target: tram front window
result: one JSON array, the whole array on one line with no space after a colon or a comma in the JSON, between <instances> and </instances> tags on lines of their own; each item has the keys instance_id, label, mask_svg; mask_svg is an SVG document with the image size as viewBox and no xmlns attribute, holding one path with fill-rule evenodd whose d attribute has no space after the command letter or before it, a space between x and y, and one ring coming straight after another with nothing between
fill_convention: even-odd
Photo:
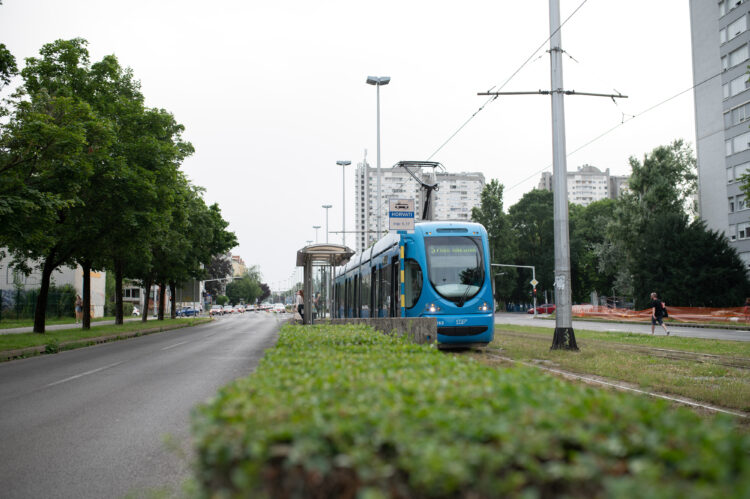
<instances>
[{"instance_id":1,"label":"tram front window","mask_svg":"<svg viewBox=\"0 0 750 499\"><path fill-rule=\"evenodd\" d=\"M464 236L444 236L425 238L427 258L427 270L429 279L436 292L445 298L456 303L460 306L479 292L484 281L483 251L481 238Z\"/></svg>"}]
</instances>

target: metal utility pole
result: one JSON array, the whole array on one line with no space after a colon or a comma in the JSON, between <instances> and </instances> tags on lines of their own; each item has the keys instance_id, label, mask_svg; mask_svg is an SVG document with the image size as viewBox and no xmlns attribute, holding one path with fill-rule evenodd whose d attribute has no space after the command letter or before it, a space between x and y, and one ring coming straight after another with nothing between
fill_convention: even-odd
<instances>
[{"instance_id":1,"label":"metal utility pole","mask_svg":"<svg viewBox=\"0 0 750 499\"><path fill-rule=\"evenodd\" d=\"M550 20L551 100L553 149L554 205L555 271L556 309L556 325L551 349L578 350L572 325L572 303L567 188L567 175L563 83L559 0L549 0Z\"/></svg>"},{"instance_id":2,"label":"metal utility pole","mask_svg":"<svg viewBox=\"0 0 750 499\"><path fill-rule=\"evenodd\" d=\"M345 222L346 218L346 212L345 208L346 204L345 199L346 184L345 179L345 167L351 164L351 161L337 161L337 165L342 166L342 180L343 184L342 193L342 227L343 233L342 240L342 244L346 247L346 226Z\"/></svg>"},{"instance_id":3,"label":"metal utility pole","mask_svg":"<svg viewBox=\"0 0 750 499\"><path fill-rule=\"evenodd\" d=\"M510 95L545 94L551 95L553 150L553 171L555 267L556 326L551 349L578 350L572 325L571 275L568 212L566 151L564 109L564 95L577 95L607 97L614 99L628 97L621 94L607 94L567 91L563 89L561 32L559 0L549 0L550 28L551 89L547 91L519 92L484 92L477 95Z\"/></svg>"}]
</instances>

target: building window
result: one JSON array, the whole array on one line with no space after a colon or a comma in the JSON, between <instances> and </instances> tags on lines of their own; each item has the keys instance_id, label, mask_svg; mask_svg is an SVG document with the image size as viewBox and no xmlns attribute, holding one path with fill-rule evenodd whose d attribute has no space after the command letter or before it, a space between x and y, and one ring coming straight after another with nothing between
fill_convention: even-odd
<instances>
[{"instance_id":1,"label":"building window","mask_svg":"<svg viewBox=\"0 0 750 499\"><path fill-rule=\"evenodd\" d=\"M744 15L735 21L728 25L727 29L727 33L730 40L734 38L742 33L747 30L747 24L746 19L748 18Z\"/></svg>"},{"instance_id":2,"label":"building window","mask_svg":"<svg viewBox=\"0 0 750 499\"><path fill-rule=\"evenodd\" d=\"M719 13L720 17L725 15L726 13L726 2L725 0L721 0L718 5L719 7Z\"/></svg>"},{"instance_id":3,"label":"building window","mask_svg":"<svg viewBox=\"0 0 750 499\"><path fill-rule=\"evenodd\" d=\"M750 173L750 162L746 162L741 164L734 167L734 179L737 181L741 181L743 175Z\"/></svg>"},{"instance_id":4,"label":"building window","mask_svg":"<svg viewBox=\"0 0 750 499\"><path fill-rule=\"evenodd\" d=\"M747 45L744 45L739 48L729 53L728 58L728 63L729 67L733 67L738 65L748 59L749 54Z\"/></svg>"},{"instance_id":5,"label":"building window","mask_svg":"<svg viewBox=\"0 0 750 499\"><path fill-rule=\"evenodd\" d=\"M729 83L722 85L723 93L723 99L728 99L730 95Z\"/></svg>"},{"instance_id":6,"label":"building window","mask_svg":"<svg viewBox=\"0 0 750 499\"><path fill-rule=\"evenodd\" d=\"M737 196L737 210L739 211L747 209L744 196Z\"/></svg>"},{"instance_id":7,"label":"building window","mask_svg":"<svg viewBox=\"0 0 750 499\"><path fill-rule=\"evenodd\" d=\"M735 209L735 205L733 196L728 198L729 206L729 213L734 213Z\"/></svg>"},{"instance_id":8,"label":"building window","mask_svg":"<svg viewBox=\"0 0 750 499\"><path fill-rule=\"evenodd\" d=\"M727 171L727 183L732 183L734 180L734 168L732 167L728 168L727 167L726 173Z\"/></svg>"},{"instance_id":9,"label":"building window","mask_svg":"<svg viewBox=\"0 0 750 499\"><path fill-rule=\"evenodd\" d=\"M730 82L730 96L736 95L748 88L748 74L743 74L738 77L734 79Z\"/></svg>"},{"instance_id":10,"label":"building window","mask_svg":"<svg viewBox=\"0 0 750 499\"><path fill-rule=\"evenodd\" d=\"M746 150L750 147L750 131L738 136L731 139L731 145L727 145L727 155L740 152Z\"/></svg>"},{"instance_id":11,"label":"building window","mask_svg":"<svg viewBox=\"0 0 750 499\"><path fill-rule=\"evenodd\" d=\"M727 39L727 32L726 28L720 30L720 44L726 43Z\"/></svg>"},{"instance_id":12,"label":"building window","mask_svg":"<svg viewBox=\"0 0 750 499\"><path fill-rule=\"evenodd\" d=\"M737 224L737 238L741 240L746 239L750 236L750 223L740 223L742 224Z\"/></svg>"},{"instance_id":13,"label":"building window","mask_svg":"<svg viewBox=\"0 0 750 499\"><path fill-rule=\"evenodd\" d=\"M726 156L730 156L732 153L732 142L731 140L727 140L726 142L725 140L725 154Z\"/></svg>"},{"instance_id":14,"label":"building window","mask_svg":"<svg viewBox=\"0 0 750 499\"><path fill-rule=\"evenodd\" d=\"M732 224L733 225L729 225L728 230L726 235L730 240L731 241L735 241L736 239L736 226Z\"/></svg>"}]
</instances>

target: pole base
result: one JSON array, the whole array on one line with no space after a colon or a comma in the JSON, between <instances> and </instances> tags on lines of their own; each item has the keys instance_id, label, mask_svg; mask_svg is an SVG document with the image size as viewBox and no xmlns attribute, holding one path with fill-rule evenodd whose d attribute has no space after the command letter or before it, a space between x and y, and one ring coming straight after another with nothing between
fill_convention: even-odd
<instances>
[{"instance_id":1,"label":"pole base","mask_svg":"<svg viewBox=\"0 0 750 499\"><path fill-rule=\"evenodd\" d=\"M563 327L556 327L554 332L553 343L550 349L553 350L567 350L578 351L579 349L577 346L573 328Z\"/></svg>"}]
</instances>

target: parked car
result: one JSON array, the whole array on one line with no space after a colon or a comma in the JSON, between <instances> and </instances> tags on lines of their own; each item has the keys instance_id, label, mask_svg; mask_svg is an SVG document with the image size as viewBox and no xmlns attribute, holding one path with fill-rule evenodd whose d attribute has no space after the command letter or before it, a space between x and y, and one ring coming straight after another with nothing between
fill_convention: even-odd
<instances>
[{"instance_id":1,"label":"parked car","mask_svg":"<svg viewBox=\"0 0 750 499\"><path fill-rule=\"evenodd\" d=\"M234 309L232 305L224 305L223 310L225 315L226 314L232 314L234 311Z\"/></svg>"},{"instance_id":2,"label":"parked car","mask_svg":"<svg viewBox=\"0 0 750 499\"><path fill-rule=\"evenodd\" d=\"M185 307L181 308L176 311L176 316L179 317L193 317L198 315L200 313L195 308L191 307Z\"/></svg>"},{"instance_id":3,"label":"parked car","mask_svg":"<svg viewBox=\"0 0 750 499\"><path fill-rule=\"evenodd\" d=\"M244 313L245 311L245 310L244 306L240 305L238 305L234 307L235 311L235 312Z\"/></svg>"},{"instance_id":4,"label":"parked car","mask_svg":"<svg viewBox=\"0 0 750 499\"><path fill-rule=\"evenodd\" d=\"M273 312L276 313L286 313L286 309L284 305L280 303L276 303L273 307Z\"/></svg>"},{"instance_id":5,"label":"parked car","mask_svg":"<svg viewBox=\"0 0 750 499\"><path fill-rule=\"evenodd\" d=\"M554 304L544 304L536 307L537 313L540 314L550 314L556 311L556 305ZM534 308L530 308L527 313L532 314L534 313Z\"/></svg>"},{"instance_id":6,"label":"parked car","mask_svg":"<svg viewBox=\"0 0 750 499\"><path fill-rule=\"evenodd\" d=\"M219 315L223 315L223 309L221 305L213 305L210 310L209 313L210 316Z\"/></svg>"}]
</instances>

